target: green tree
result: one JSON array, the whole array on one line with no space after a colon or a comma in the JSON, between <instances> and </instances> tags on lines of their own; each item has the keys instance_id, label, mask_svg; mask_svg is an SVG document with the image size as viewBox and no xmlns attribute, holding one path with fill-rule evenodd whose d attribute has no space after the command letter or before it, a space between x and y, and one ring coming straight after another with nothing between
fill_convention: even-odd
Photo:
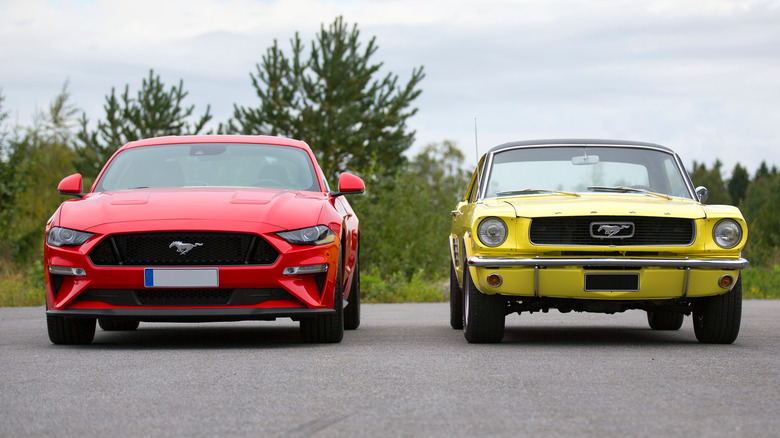
<instances>
[{"instance_id":1,"label":"green tree","mask_svg":"<svg viewBox=\"0 0 780 438\"><path fill-rule=\"evenodd\" d=\"M78 141L76 147L78 158L75 164L78 170L87 177L95 177L109 157L120 147L128 142L156 136L199 134L213 117L210 113L210 104L206 109L205 113L199 117L195 123L188 122L194 111L194 105L187 107L182 106L188 92L184 91L182 79L177 86L172 86L167 90L159 75L155 75L151 69L148 78L143 79L140 89L135 96L131 96L129 86L125 86L124 94L117 97L114 87L106 98L104 106L105 118L97 121L97 129L90 130L86 114L82 114L80 130L77 135Z\"/></svg>"},{"instance_id":2,"label":"green tree","mask_svg":"<svg viewBox=\"0 0 780 438\"><path fill-rule=\"evenodd\" d=\"M767 177L771 176L771 173L767 165L766 161L762 161L759 167L756 171L756 173L754 177L754 181L756 181L760 179L760 178Z\"/></svg>"},{"instance_id":3,"label":"green tree","mask_svg":"<svg viewBox=\"0 0 780 438\"><path fill-rule=\"evenodd\" d=\"M285 55L276 42L266 52L251 79L260 103L258 107L234 107L234 117L220 130L230 133L279 135L303 140L310 144L326 175L331 179L339 171L347 169L364 174L373 160L383 163L383 167L389 175L404 164L402 153L412 145L415 132L407 130L406 121L418 110L409 106L422 92L417 88L424 75L422 66L414 70L410 79L404 86L399 85L397 75L390 73L376 80L383 63L372 63L371 59L378 49L373 36L363 48L356 24L350 29L340 16L326 29L323 25L306 58L298 32L291 41L291 55Z\"/></svg>"},{"instance_id":4,"label":"green tree","mask_svg":"<svg viewBox=\"0 0 780 438\"><path fill-rule=\"evenodd\" d=\"M709 192L707 204L732 204L732 200L721 174L722 161L717 160L709 171L704 163L693 162L693 171L691 174L691 178L695 186L703 186L707 188Z\"/></svg>"},{"instance_id":5,"label":"green tree","mask_svg":"<svg viewBox=\"0 0 780 438\"><path fill-rule=\"evenodd\" d=\"M5 258L9 256L19 263L26 263L41 257L41 241L45 222L62 200L56 189L58 181L64 176L74 172L72 165L74 154L67 144L71 141L70 129L73 125L76 109L68 103L69 97L66 83L61 93L56 97L46 113L36 115L33 126L26 129L20 135L12 135L3 140L3 150L0 171L2 182L2 205L0 209L0 250Z\"/></svg>"},{"instance_id":6,"label":"green tree","mask_svg":"<svg viewBox=\"0 0 780 438\"><path fill-rule=\"evenodd\" d=\"M389 278L396 275L408 280L421 270L426 279L441 279L447 271L441 270L447 266L448 254L447 237L451 223L450 212L457 202L468 182L469 173L462 169L464 158L462 152L451 143L446 141L441 144L430 144L391 178L380 178L368 184L369 189L364 196L349 199L361 219L361 264L368 271L380 271L382 276ZM371 173L377 175L383 173L381 169Z\"/></svg>"},{"instance_id":7,"label":"green tree","mask_svg":"<svg viewBox=\"0 0 780 438\"><path fill-rule=\"evenodd\" d=\"M732 171L732 175L727 185L729 194L734 205L740 205L744 198L750 183L750 177L746 168L737 163Z\"/></svg>"},{"instance_id":8,"label":"green tree","mask_svg":"<svg viewBox=\"0 0 780 438\"><path fill-rule=\"evenodd\" d=\"M751 183L746 194L742 210L749 227L749 236L748 245L746 249L752 263L759 265L768 264L780 264L780 215L777 214L777 210L780 205L780 174L769 175L758 178Z\"/></svg>"},{"instance_id":9,"label":"green tree","mask_svg":"<svg viewBox=\"0 0 780 438\"><path fill-rule=\"evenodd\" d=\"M8 113L3 111L3 102L5 98L2 94L2 90L0 90L0 215L14 197L16 190L18 190L13 170L14 168L14 161L18 161L18 157L15 148L9 140L10 134L6 128L5 121L8 117Z\"/></svg>"}]
</instances>

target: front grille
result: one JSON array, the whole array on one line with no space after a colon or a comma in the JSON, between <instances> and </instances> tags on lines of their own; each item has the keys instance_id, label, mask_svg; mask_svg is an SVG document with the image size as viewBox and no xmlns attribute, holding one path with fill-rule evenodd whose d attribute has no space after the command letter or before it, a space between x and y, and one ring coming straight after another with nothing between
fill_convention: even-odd
<instances>
[{"instance_id":1,"label":"front grille","mask_svg":"<svg viewBox=\"0 0 780 438\"><path fill-rule=\"evenodd\" d=\"M102 241L88 254L92 263L99 266L164 266L168 265L187 266L217 266L250 264L257 265L269 265L275 262L279 254L269 243L259 236L243 233L197 232L162 232L158 233L136 233L112 235Z\"/></svg>"},{"instance_id":2,"label":"front grille","mask_svg":"<svg viewBox=\"0 0 780 438\"><path fill-rule=\"evenodd\" d=\"M530 230L530 242L539 245L637 246L676 246L689 245L695 240L695 225L693 220L689 219L660 217L588 216L576 217L544 217L532 219ZM591 235L591 226L593 222L622 224L627 223L633 224L633 236L625 238L596 238Z\"/></svg>"}]
</instances>

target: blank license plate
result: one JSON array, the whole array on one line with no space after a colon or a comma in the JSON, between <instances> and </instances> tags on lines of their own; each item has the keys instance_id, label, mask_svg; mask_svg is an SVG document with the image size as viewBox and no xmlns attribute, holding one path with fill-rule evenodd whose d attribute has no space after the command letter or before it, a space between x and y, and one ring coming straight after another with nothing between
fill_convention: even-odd
<instances>
[{"instance_id":1,"label":"blank license plate","mask_svg":"<svg viewBox=\"0 0 780 438\"><path fill-rule=\"evenodd\" d=\"M635 273L599 273L597 274L585 274L585 291L639 291L639 274Z\"/></svg>"},{"instance_id":2,"label":"blank license plate","mask_svg":"<svg viewBox=\"0 0 780 438\"><path fill-rule=\"evenodd\" d=\"M204 269L154 269L148 268L144 270L144 284L146 288L165 287L219 287L219 280L218 269L214 268Z\"/></svg>"}]
</instances>

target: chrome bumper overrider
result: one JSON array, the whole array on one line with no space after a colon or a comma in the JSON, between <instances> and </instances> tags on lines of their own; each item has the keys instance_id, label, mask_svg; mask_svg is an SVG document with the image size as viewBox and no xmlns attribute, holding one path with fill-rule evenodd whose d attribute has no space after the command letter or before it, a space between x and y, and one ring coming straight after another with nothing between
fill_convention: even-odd
<instances>
[{"instance_id":1,"label":"chrome bumper overrider","mask_svg":"<svg viewBox=\"0 0 780 438\"><path fill-rule=\"evenodd\" d=\"M469 266L482 267L534 267L567 266L610 267L655 267L678 268L741 269L746 268L749 263L745 258L733 259L664 259L642 258L524 258L486 257L472 256L468 260Z\"/></svg>"}]
</instances>

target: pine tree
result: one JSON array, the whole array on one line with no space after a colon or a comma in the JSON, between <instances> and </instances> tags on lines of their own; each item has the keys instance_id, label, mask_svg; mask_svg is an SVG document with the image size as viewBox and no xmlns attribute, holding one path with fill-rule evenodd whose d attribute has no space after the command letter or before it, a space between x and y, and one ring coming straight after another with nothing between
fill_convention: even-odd
<instances>
[{"instance_id":1,"label":"pine tree","mask_svg":"<svg viewBox=\"0 0 780 438\"><path fill-rule=\"evenodd\" d=\"M398 76L391 73L377 79L382 63L373 64L371 59L378 49L373 36L364 47L356 24L350 29L340 16L326 29L323 25L306 59L303 45L298 34L291 40L291 53L289 57L280 49L277 42L267 50L255 73L250 75L260 103L258 107L234 107L234 117L219 130L230 133L279 135L304 140L312 147L326 176L334 177L338 171L366 172L374 162L380 162L390 175L404 163L403 152L413 144L415 132L407 130L406 121L418 110L409 106L422 92L417 88L424 75L422 66L414 70L410 79L404 86L399 85Z\"/></svg>"},{"instance_id":2,"label":"pine tree","mask_svg":"<svg viewBox=\"0 0 780 438\"><path fill-rule=\"evenodd\" d=\"M732 175L727 185L730 196L734 205L740 205L740 204L744 198L750 183L750 179L748 171L737 162L732 172Z\"/></svg>"},{"instance_id":3,"label":"pine tree","mask_svg":"<svg viewBox=\"0 0 780 438\"><path fill-rule=\"evenodd\" d=\"M732 204L732 200L725 183L722 178L721 173L722 162L717 160L709 171L703 163L694 162L693 167L693 171L691 174L691 178L695 186L703 186L707 188L709 193L707 204Z\"/></svg>"},{"instance_id":4,"label":"pine tree","mask_svg":"<svg viewBox=\"0 0 780 438\"><path fill-rule=\"evenodd\" d=\"M194 105L182 107L183 100L188 94L183 88L183 81L180 79L178 86L173 86L166 92L164 82L150 70L148 78L143 80L140 89L135 97L130 95L129 85L125 86L124 93L118 98L114 87L106 98L104 106L105 119L97 121L97 130L89 130L86 114L82 114L80 131L77 135L80 144L76 146L78 156L75 166L86 177L95 177L109 157L120 147L128 142L151 137L171 135L188 135L200 133L211 118L209 105L206 111L193 125L187 120L193 115Z\"/></svg>"}]
</instances>

